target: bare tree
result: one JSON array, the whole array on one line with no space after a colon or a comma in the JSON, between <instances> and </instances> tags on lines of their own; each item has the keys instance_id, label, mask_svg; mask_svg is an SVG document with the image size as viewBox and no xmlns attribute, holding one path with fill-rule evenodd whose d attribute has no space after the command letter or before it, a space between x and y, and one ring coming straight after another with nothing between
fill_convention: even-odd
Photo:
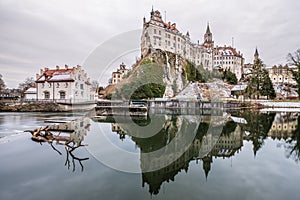
<instances>
[{"instance_id":1,"label":"bare tree","mask_svg":"<svg viewBox=\"0 0 300 200\"><path fill-rule=\"evenodd\" d=\"M291 70L292 76L293 74L293 79L296 81L298 90L297 91L299 97L300 99L300 49L297 50L297 51L293 53L289 53L288 55L288 59L289 65L293 65L297 67L297 70Z\"/></svg>"},{"instance_id":2,"label":"bare tree","mask_svg":"<svg viewBox=\"0 0 300 200\"><path fill-rule=\"evenodd\" d=\"M0 95L5 88L6 87L4 82L2 78L2 76L0 73Z\"/></svg>"},{"instance_id":3,"label":"bare tree","mask_svg":"<svg viewBox=\"0 0 300 200\"><path fill-rule=\"evenodd\" d=\"M24 97L24 92L31 87L35 86L35 81L33 77L28 77L21 83L19 83L18 89L20 89L21 93L21 97Z\"/></svg>"}]
</instances>

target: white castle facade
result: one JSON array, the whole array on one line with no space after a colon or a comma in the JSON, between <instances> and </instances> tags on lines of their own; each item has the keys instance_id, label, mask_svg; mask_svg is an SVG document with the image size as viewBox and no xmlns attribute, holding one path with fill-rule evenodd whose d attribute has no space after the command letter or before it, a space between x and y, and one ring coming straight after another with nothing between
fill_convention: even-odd
<instances>
[{"instance_id":1,"label":"white castle facade","mask_svg":"<svg viewBox=\"0 0 300 200\"><path fill-rule=\"evenodd\" d=\"M193 43L190 39L189 31L185 34L181 33L176 27L176 23L164 22L162 19L161 12L152 10L150 19L148 23L144 17L143 24L143 29L141 39L141 51L142 57L146 56L150 49L159 49L163 51L170 52L181 56L198 65L202 65L206 70L212 70L217 67L229 70L235 73L238 79L240 79L242 74L242 68L244 60L243 55L234 48L232 47L214 47L214 42L212 39L212 33L208 24L206 32L204 35L204 41L201 45L198 41L198 43Z\"/></svg>"}]
</instances>

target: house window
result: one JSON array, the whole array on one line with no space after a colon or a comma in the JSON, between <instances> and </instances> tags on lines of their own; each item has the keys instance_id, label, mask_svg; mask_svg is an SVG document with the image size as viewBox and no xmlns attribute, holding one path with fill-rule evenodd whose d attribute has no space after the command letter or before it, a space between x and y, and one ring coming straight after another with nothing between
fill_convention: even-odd
<instances>
[{"instance_id":1,"label":"house window","mask_svg":"<svg viewBox=\"0 0 300 200\"><path fill-rule=\"evenodd\" d=\"M65 91L61 91L59 92L60 98L61 99L65 99L66 98L66 94Z\"/></svg>"},{"instance_id":2,"label":"house window","mask_svg":"<svg viewBox=\"0 0 300 200\"><path fill-rule=\"evenodd\" d=\"M56 88L59 88L60 86L60 84L58 82L56 85Z\"/></svg>"},{"instance_id":3,"label":"house window","mask_svg":"<svg viewBox=\"0 0 300 200\"><path fill-rule=\"evenodd\" d=\"M44 99L50 99L50 93L47 91L45 91L44 94Z\"/></svg>"},{"instance_id":4,"label":"house window","mask_svg":"<svg viewBox=\"0 0 300 200\"><path fill-rule=\"evenodd\" d=\"M159 29L159 35L161 35L161 31Z\"/></svg>"},{"instance_id":5,"label":"house window","mask_svg":"<svg viewBox=\"0 0 300 200\"><path fill-rule=\"evenodd\" d=\"M82 89L83 91L84 87L83 84L80 84L80 89Z\"/></svg>"},{"instance_id":6,"label":"house window","mask_svg":"<svg viewBox=\"0 0 300 200\"><path fill-rule=\"evenodd\" d=\"M156 34L156 29L154 29L154 34Z\"/></svg>"},{"instance_id":7,"label":"house window","mask_svg":"<svg viewBox=\"0 0 300 200\"><path fill-rule=\"evenodd\" d=\"M48 87L51 88L51 83L48 83Z\"/></svg>"},{"instance_id":8,"label":"house window","mask_svg":"<svg viewBox=\"0 0 300 200\"><path fill-rule=\"evenodd\" d=\"M66 81L65 86L66 89L68 87L68 83Z\"/></svg>"},{"instance_id":9,"label":"house window","mask_svg":"<svg viewBox=\"0 0 300 200\"><path fill-rule=\"evenodd\" d=\"M41 87L44 88L45 86L44 82L43 84L42 82Z\"/></svg>"}]
</instances>

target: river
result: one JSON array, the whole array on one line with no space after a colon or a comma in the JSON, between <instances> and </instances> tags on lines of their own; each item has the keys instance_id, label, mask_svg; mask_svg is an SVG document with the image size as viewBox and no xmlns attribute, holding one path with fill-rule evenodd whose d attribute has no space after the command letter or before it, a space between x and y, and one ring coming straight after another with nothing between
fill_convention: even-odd
<instances>
[{"instance_id":1,"label":"river","mask_svg":"<svg viewBox=\"0 0 300 200\"><path fill-rule=\"evenodd\" d=\"M121 117L109 118L94 118L92 114L82 113L0 113L0 199L4 200L15 199L31 200L40 199L171 199L299 199L298 189L300 181L300 114L293 112L256 112L240 111L213 115L170 115L158 114L140 118ZM72 139L72 143L66 143L62 140L42 143L31 140L31 134L23 131L48 126L52 132ZM66 124L45 122L45 120L64 120L72 122Z\"/></svg>"}]
</instances>

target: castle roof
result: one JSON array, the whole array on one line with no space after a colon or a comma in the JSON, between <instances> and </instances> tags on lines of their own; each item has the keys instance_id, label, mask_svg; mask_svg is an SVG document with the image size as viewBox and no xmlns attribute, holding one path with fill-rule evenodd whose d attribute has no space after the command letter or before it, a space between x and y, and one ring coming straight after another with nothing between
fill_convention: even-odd
<instances>
[{"instance_id":1,"label":"castle roof","mask_svg":"<svg viewBox=\"0 0 300 200\"><path fill-rule=\"evenodd\" d=\"M206 34L211 34L210 27L209 26L209 22L207 25Z\"/></svg>"},{"instance_id":2,"label":"castle roof","mask_svg":"<svg viewBox=\"0 0 300 200\"><path fill-rule=\"evenodd\" d=\"M225 56L227 55L230 56L230 55L239 56L239 57L241 56L240 52L237 52L235 48L231 47L226 47L227 46L223 47L218 47L216 48L219 53Z\"/></svg>"},{"instance_id":3,"label":"castle roof","mask_svg":"<svg viewBox=\"0 0 300 200\"><path fill-rule=\"evenodd\" d=\"M257 48L256 48L254 56L257 56L258 58L259 54Z\"/></svg>"},{"instance_id":4,"label":"castle roof","mask_svg":"<svg viewBox=\"0 0 300 200\"><path fill-rule=\"evenodd\" d=\"M169 30L176 33L179 33L178 28L177 30L176 25L174 22L173 24L167 23L164 22L164 27Z\"/></svg>"}]
</instances>

